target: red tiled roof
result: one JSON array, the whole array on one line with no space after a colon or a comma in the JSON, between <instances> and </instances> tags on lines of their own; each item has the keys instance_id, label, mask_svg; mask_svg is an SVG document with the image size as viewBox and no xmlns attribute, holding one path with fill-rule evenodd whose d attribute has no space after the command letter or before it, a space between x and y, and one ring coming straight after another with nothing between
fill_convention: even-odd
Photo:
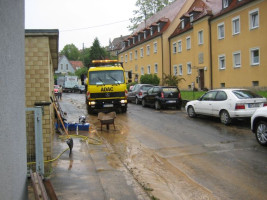
<instances>
[{"instance_id":1,"label":"red tiled roof","mask_svg":"<svg viewBox=\"0 0 267 200\"><path fill-rule=\"evenodd\" d=\"M81 68L84 67L83 62L81 61L69 61L74 69L75 70L77 70L77 68Z\"/></svg>"}]
</instances>

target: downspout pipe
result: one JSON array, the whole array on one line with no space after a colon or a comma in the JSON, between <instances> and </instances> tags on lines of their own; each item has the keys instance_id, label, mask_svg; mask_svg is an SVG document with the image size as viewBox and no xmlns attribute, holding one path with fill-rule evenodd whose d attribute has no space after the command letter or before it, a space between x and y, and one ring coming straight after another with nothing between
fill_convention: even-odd
<instances>
[{"instance_id":1,"label":"downspout pipe","mask_svg":"<svg viewBox=\"0 0 267 200\"><path fill-rule=\"evenodd\" d=\"M171 68L171 51L170 38L168 38L169 48L169 62L170 76L172 74L171 71L172 71Z\"/></svg>"},{"instance_id":2,"label":"downspout pipe","mask_svg":"<svg viewBox=\"0 0 267 200\"><path fill-rule=\"evenodd\" d=\"M164 60L163 47L163 34L161 34L161 45L162 59L162 83L163 81L164 67Z\"/></svg>"},{"instance_id":3,"label":"downspout pipe","mask_svg":"<svg viewBox=\"0 0 267 200\"><path fill-rule=\"evenodd\" d=\"M210 39L209 43L210 47L210 53L209 51L210 57L210 89L213 89L213 77L212 73L213 71L212 60L213 62L212 57L212 41L211 26L211 19L208 20L209 28L209 41Z\"/></svg>"}]
</instances>

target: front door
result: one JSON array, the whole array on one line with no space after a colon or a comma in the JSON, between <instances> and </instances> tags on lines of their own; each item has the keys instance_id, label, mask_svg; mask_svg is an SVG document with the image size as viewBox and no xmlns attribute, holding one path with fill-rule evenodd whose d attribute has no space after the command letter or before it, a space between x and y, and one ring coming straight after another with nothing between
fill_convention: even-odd
<instances>
[{"instance_id":1,"label":"front door","mask_svg":"<svg viewBox=\"0 0 267 200\"><path fill-rule=\"evenodd\" d=\"M204 69L199 69L199 87L202 91L204 88Z\"/></svg>"}]
</instances>

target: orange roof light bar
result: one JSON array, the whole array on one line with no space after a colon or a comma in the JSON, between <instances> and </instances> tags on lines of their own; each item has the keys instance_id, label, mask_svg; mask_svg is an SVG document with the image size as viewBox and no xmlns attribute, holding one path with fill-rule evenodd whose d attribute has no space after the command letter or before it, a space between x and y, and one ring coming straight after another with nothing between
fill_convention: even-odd
<instances>
[{"instance_id":1,"label":"orange roof light bar","mask_svg":"<svg viewBox=\"0 0 267 200\"><path fill-rule=\"evenodd\" d=\"M116 60L93 60L92 62L93 64L98 63L117 63L120 61Z\"/></svg>"}]
</instances>

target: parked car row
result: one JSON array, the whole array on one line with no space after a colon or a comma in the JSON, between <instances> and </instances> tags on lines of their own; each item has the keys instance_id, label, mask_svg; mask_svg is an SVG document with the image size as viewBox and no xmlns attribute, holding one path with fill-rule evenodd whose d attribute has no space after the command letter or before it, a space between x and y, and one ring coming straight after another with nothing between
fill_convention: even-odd
<instances>
[{"instance_id":1,"label":"parked car row","mask_svg":"<svg viewBox=\"0 0 267 200\"><path fill-rule=\"evenodd\" d=\"M171 107L175 107L177 109L181 109L182 102L180 90L175 86L155 86L147 84L137 84L131 89L130 90L128 96L128 101L137 103L138 104L142 103L142 107L149 106L153 107L158 110L159 110L163 108Z\"/></svg>"},{"instance_id":2,"label":"parked car row","mask_svg":"<svg viewBox=\"0 0 267 200\"><path fill-rule=\"evenodd\" d=\"M190 118L194 118L200 115L214 116L220 118L221 123L228 125L232 122L233 119L247 118L251 118L251 129L254 134L255 132L256 139L262 146L267 146L267 99L247 89L215 89L207 92L203 95L199 99L187 102L185 109ZM163 108L174 107L177 109L181 109L182 101L181 94L178 88L174 86L155 86L147 84L136 84L129 92L128 97L128 101L137 104L142 103L142 107L151 106L158 110Z\"/></svg>"}]
</instances>

